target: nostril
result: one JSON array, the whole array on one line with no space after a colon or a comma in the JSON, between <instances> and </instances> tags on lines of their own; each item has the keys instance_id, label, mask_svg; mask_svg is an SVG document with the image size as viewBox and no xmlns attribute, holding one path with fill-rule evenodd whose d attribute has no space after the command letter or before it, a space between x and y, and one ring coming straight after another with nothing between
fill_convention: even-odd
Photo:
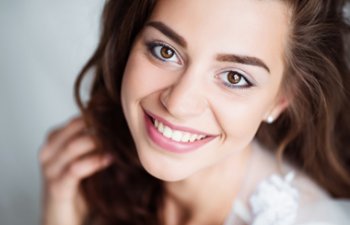
<instances>
[{"instance_id":1,"label":"nostril","mask_svg":"<svg viewBox=\"0 0 350 225\"><path fill-rule=\"evenodd\" d=\"M166 108L168 108L169 104L168 103L169 99L169 95L170 95L172 91L172 87L171 87L164 89L160 94L159 99L162 105Z\"/></svg>"},{"instance_id":2,"label":"nostril","mask_svg":"<svg viewBox=\"0 0 350 225\"><path fill-rule=\"evenodd\" d=\"M165 98L167 97L161 97L160 100L162 105L166 108L168 108L167 103Z\"/></svg>"}]
</instances>

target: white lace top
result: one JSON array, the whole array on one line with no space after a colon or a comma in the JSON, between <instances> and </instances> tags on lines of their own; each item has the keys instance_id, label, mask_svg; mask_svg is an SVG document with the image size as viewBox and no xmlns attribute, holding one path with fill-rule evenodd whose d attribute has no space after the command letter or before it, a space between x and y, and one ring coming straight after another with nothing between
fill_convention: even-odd
<instances>
[{"instance_id":1,"label":"white lace top","mask_svg":"<svg viewBox=\"0 0 350 225\"><path fill-rule=\"evenodd\" d=\"M350 225L350 200L334 200L323 190L304 174L286 163L279 166L273 155L268 151L263 149L258 143L253 143L253 154L250 165L248 169L245 183L242 187L240 192L224 225Z\"/></svg>"}]
</instances>

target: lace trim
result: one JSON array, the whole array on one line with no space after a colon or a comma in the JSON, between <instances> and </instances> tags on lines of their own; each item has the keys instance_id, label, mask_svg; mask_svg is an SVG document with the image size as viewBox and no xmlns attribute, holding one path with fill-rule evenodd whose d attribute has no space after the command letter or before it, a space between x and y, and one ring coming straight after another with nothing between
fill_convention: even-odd
<instances>
[{"instance_id":1,"label":"lace trim","mask_svg":"<svg viewBox=\"0 0 350 225\"><path fill-rule=\"evenodd\" d=\"M264 180L258 185L256 191L250 196L249 203L250 209L244 205L241 201L237 200L233 207L234 214L247 224L258 225L291 225L295 222L299 205L299 191L291 184L294 178L294 172L290 172L284 178L275 174ZM226 225L233 225L233 217L231 216L225 224Z\"/></svg>"}]
</instances>

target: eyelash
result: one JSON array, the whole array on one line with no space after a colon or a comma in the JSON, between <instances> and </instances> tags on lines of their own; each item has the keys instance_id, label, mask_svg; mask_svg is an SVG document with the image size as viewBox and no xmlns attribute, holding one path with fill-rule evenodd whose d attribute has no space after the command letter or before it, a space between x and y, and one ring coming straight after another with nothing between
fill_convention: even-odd
<instances>
[{"instance_id":1,"label":"eyelash","mask_svg":"<svg viewBox=\"0 0 350 225\"><path fill-rule=\"evenodd\" d=\"M174 48L162 42L158 41L152 41L154 42L150 42L146 43L147 48L149 52L152 56L158 60L162 61L163 62L168 62L172 63L173 62L177 64L182 64L181 60L178 53L177 52ZM172 51L174 55L169 59L162 57L160 52L157 55L156 49L157 47L164 48L166 48ZM171 61L170 59L174 57L176 57L178 62Z\"/></svg>"},{"instance_id":2,"label":"eyelash","mask_svg":"<svg viewBox=\"0 0 350 225\"><path fill-rule=\"evenodd\" d=\"M254 86L252 82L248 81L250 80L246 78L246 76L236 70L230 70L219 73L215 77L219 79L221 79L220 80L224 86L230 89L245 89ZM163 48L167 48L172 51L174 55L170 58L175 57L176 57L179 62L173 62L178 64L182 64L181 60L178 53L177 52L174 48L160 41L153 41L145 43L150 54L155 58L163 62L168 62L172 63L172 61L161 56L161 53L159 53L155 52L157 47ZM246 84L242 85L233 84L229 82L228 82L227 78L222 77L226 74L228 75L231 71L234 75L238 75L240 80L239 81L240 84L242 78Z\"/></svg>"},{"instance_id":3,"label":"eyelash","mask_svg":"<svg viewBox=\"0 0 350 225\"><path fill-rule=\"evenodd\" d=\"M235 70L227 70L229 71L225 71L216 75L216 78L220 79L220 80L224 86L231 89L235 89L239 88L240 89L244 89L249 88L254 86L254 84L246 78L246 76L241 73L243 72L239 72ZM246 83L244 84L233 84L229 82L227 76L230 74L228 73L233 73L233 75L238 75L239 77L239 83L243 82L242 81L242 80Z\"/></svg>"}]
</instances>

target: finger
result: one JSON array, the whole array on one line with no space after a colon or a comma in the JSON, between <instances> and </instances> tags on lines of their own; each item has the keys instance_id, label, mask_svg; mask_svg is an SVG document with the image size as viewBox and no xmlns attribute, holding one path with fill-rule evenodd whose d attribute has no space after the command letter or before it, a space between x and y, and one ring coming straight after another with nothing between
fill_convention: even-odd
<instances>
[{"instance_id":1,"label":"finger","mask_svg":"<svg viewBox=\"0 0 350 225\"><path fill-rule=\"evenodd\" d=\"M50 160L43 164L44 174L49 178L53 178L57 176L72 162L85 155L89 154L95 150L95 144L91 136L86 135L75 138L71 141L62 149L55 154Z\"/></svg>"},{"instance_id":2,"label":"finger","mask_svg":"<svg viewBox=\"0 0 350 225\"><path fill-rule=\"evenodd\" d=\"M40 153L39 158L40 156L40 161L43 162L47 161L56 154L56 153L64 144L66 142L73 136L83 131L85 127L85 123L81 117L77 117L77 118L72 119L69 123L61 128L59 128L55 130L49 134L46 142L43 146Z\"/></svg>"},{"instance_id":3,"label":"finger","mask_svg":"<svg viewBox=\"0 0 350 225\"><path fill-rule=\"evenodd\" d=\"M79 179L83 179L89 176L110 165L113 161L113 156L110 154L94 154L96 155L88 156L78 161L68 168L73 171L70 171L75 174Z\"/></svg>"},{"instance_id":4,"label":"finger","mask_svg":"<svg viewBox=\"0 0 350 225\"><path fill-rule=\"evenodd\" d=\"M61 199L61 200L66 198L69 199L74 198L79 189L79 185L82 180L107 167L113 162L113 157L108 154L100 155L102 154L94 154L89 156L88 156L78 160L73 163L66 168L55 182L51 182L52 186L50 189L52 197L57 197Z\"/></svg>"}]
</instances>

